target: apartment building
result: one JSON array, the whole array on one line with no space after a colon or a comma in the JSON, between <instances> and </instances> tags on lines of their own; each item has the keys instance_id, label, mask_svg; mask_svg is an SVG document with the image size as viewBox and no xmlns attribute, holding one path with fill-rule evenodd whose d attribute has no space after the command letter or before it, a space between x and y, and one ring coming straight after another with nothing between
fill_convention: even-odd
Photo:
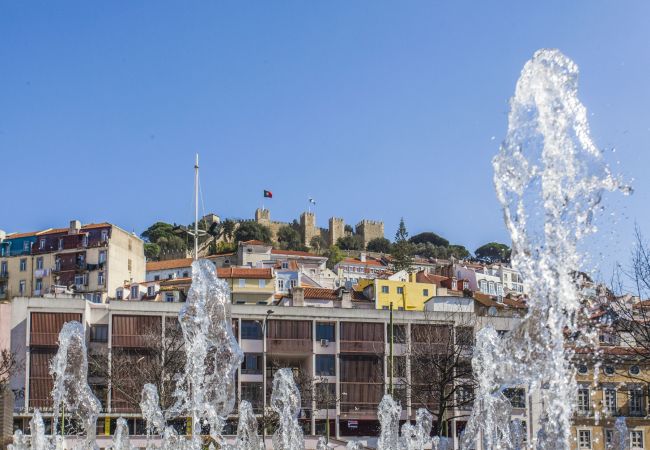
<instances>
[{"instance_id":1,"label":"apartment building","mask_svg":"<svg viewBox=\"0 0 650 450\"><path fill-rule=\"evenodd\" d=\"M77 293L85 296L88 300L98 303L104 302L109 294L123 284L145 279L145 265L143 241L133 234L129 233L110 223L103 223L82 225L78 220L72 220L68 228L49 229L31 233L11 234L4 237L0 243L0 296L9 299L16 296L41 296L47 294Z\"/></svg>"},{"instance_id":2,"label":"apartment building","mask_svg":"<svg viewBox=\"0 0 650 450\"><path fill-rule=\"evenodd\" d=\"M391 372L389 311L374 308L371 302L343 289L312 291L296 289L291 298L293 306L274 306L236 303L232 305L233 330L245 354L245 359L237 374L238 398L249 400L258 414L268 405L272 378L278 368L291 367L303 390L303 402L299 420L307 434L325 434L327 419L332 436L375 438L379 428L377 408L382 396L394 385L395 395L402 403L401 420L414 419L417 407L425 406L434 411L436 404L411 404L409 354L413 347L421 345L422 330L433 326L455 335L459 326L463 326L462 339L472 339L475 330L489 323L499 329L513 328L517 318L479 316L474 313L474 326L467 330L468 312L457 314L395 310L393 320L395 370ZM50 414L52 381L47 371L47 362L55 353L58 332L66 321L78 320L86 327L89 352L104 354L111 359L121 351L136 355L148 348L148 333L156 329L162 335L177 326L177 315L182 305L177 302L114 300L106 304L97 304L77 298L60 298L56 303L44 298L15 298L11 318L12 347L26 356L26 367L12 379L12 390L23 393L17 397L14 427L25 429L36 407L44 411L47 422ZM144 426L137 407L109 384L107 379L93 375L91 386L103 405L98 425L101 446L106 446L115 427L115 419L121 416L127 418L132 435L144 434ZM443 419L445 428L457 447L459 434L469 413L468 406L460 410L448 411ZM326 398L310 395L307 387L316 382L327 394ZM233 434L236 421L235 411L225 430ZM188 422L184 419L175 423L181 432L187 432ZM523 395L523 408L516 413L525 418L526 400ZM532 436L533 430L528 428L527 435Z\"/></svg>"}]
</instances>

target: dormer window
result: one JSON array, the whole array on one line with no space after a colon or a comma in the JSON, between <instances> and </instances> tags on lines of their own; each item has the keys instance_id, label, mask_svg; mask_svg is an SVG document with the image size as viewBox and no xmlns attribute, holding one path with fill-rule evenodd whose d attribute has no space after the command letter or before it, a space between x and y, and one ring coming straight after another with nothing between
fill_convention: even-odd
<instances>
[{"instance_id":1,"label":"dormer window","mask_svg":"<svg viewBox=\"0 0 650 450\"><path fill-rule=\"evenodd\" d=\"M148 296L151 297L155 295L155 286L148 286L147 291Z\"/></svg>"},{"instance_id":2,"label":"dormer window","mask_svg":"<svg viewBox=\"0 0 650 450\"><path fill-rule=\"evenodd\" d=\"M138 286L132 286L131 289L131 299L137 299L139 296L139 290Z\"/></svg>"},{"instance_id":3,"label":"dormer window","mask_svg":"<svg viewBox=\"0 0 650 450\"><path fill-rule=\"evenodd\" d=\"M108 230L105 229L101 231L101 241L104 242L108 240Z\"/></svg>"},{"instance_id":4,"label":"dormer window","mask_svg":"<svg viewBox=\"0 0 650 450\"><path fill-rule=\"evenodd\" d=\"M63 238L59 238L58 241L58 248L59 250L63 250L64 245L64 241Z\"/></svg>"},{"instance_id":5,"label":"dormer window","mask_svg":"<svg viewBox=\"0 0 650 450\"><path fill-rule=\"evenodd\" d=\"M23 245L23 249L26 253L27 252L30 250L30 246L31 246L29 241L25 241Z\"/></svg>"},{"instance_id":6,"label":"dormer window","mask_svg":"<svg viewBox=\"0 0 650 450\"><path fill-rule=\"evenodd\" d=\"M282 269L288 269L288 262L282 262Z\"/></svg>"},{"instance_id":7,"label":"dormer window","mask_svg":"<svg viewBox=\"0 0 650 450\"><path fill-rule=\"evenodd\" d=\"M42 250L45 248L45 244L46 242L45 238L41 238L39 241L39 249Z\"/></svg>"},{"instance_id":8,"label":"dormer window","mask_svg":"<svg viewBox=\"0 0 650 450\"><path fill-rule=\"evenodd\" d=\"M88 239L88 235L86 234L85 233L82 237L82 246L87 248L89 240Z\"/></svg>"}]
</instances>

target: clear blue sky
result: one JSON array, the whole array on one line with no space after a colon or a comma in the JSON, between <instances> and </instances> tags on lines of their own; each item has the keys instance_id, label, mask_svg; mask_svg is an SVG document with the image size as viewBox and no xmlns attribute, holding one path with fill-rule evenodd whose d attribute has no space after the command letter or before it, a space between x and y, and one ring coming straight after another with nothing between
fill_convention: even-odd
<instances>
[{"instance_id":1,"label":"clear blue sky","mask_svg":"<svg viewBox=\"0 0 650 450\"><path fill-rule=\"evenodd\" d=\"M262 189L273 190L274 199L266 203L275 219L290 220L306 209L308 194L316 198L318 223L324 226L332 214L354 224L362 217L385 220L387 237L391 238L401 215L412 234L429 229L471 249L490 240L508 241L493 190L491 161L506 130L507 103L524 62L540 47L558 47L581 67L581 98L590 111L593 135L606 152L607 159L629 179L634 179L635 196L611 200L619 221L609 227L614 242L601 244L609 259L626 257L634 220L650 235L649 193L650 81L650 3L646 1L484 1L462 2L305 1L193 2L141 1L20 2L0 1L0 136L2 209L0 227L10 232L65 225L73 217L86 222L107 220L138 233L155 220L191 222L193 153L200 152L205 209L226 217L250 217L262 201Z\"/></svg>"}]
</instances>

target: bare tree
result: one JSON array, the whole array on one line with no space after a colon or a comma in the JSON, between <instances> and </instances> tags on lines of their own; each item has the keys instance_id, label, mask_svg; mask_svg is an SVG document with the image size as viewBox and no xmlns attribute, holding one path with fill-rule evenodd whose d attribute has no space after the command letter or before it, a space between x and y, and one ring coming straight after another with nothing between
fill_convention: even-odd
<instances>
[{"instance_id":1,"label":"bare tree","mask_svg":"<svg viewBox=\"0 0 650 450\"><path fill-rule=\"evenodd\" d=\"M14 353L7 349L3 349L0 353L0 390L4 391L7 387L11 376L18 370L20 365L18 359Z\"/></svg>"},{"instance_id":2,"label":"bare tree","mask_svg":"<svg viewBox=\"0 0 650 450\"><path fill-rule=\"evenodd\" d=\"M393 369L389 356L387 363L388 374L394 378L392 396L404 405L410 400L411 409L425 408L434 416L433 433L440 436L448 433L446 425L454 419L469 416L474 399L475 383L472 372L471 361L474 344L475 321L460 314L451 313L442 319L434 318L425 312L425 320L421 323L412 323L410 339L406 337L406 326L400 324L394 325L394 343L403 344L410 342L405 353L393 357Z\"/></svg>"},{"instance_id":3,"label":"bare tree","mask_svg":"<svg viewBox=\"0 0 650 450\"><path fill-rule=\"evenodd\" d=\"M173 396L176 385L176 375L184 370L185 362L184 341L181 328L177 321L167 319L164 336L160 327L146 327L138 336L137 346L127 347L113 347L110 362L110 370L107 351L91 352L89 356L89 377L92 385L110 385L112 392L113 410L130 411L139 411L143 385L147 383L153 384L157 387L160 398L160 406L165 410L174 404L175 400Z\"/></svg>"}]
</instances>

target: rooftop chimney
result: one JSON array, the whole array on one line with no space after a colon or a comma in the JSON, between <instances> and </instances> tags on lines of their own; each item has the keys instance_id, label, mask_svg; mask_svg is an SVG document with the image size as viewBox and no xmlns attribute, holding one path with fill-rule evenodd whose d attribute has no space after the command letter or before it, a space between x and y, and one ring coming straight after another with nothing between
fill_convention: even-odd
<instances>
[{"instance_id":1,"label":"rooftop chimney","mask_svg":"<svg viewBox=\"0 0 650 450\"><path fill-rule=\"evenodd\" d=\"M0 230L0 242L4 240L6 237L6 232L4 230Z\"/></svg>"},{"instance_id":2,"label":"rooftop chimney","mask_svg":"<svg viewBox=\"0 0 650 450\"><path fill-rule=\"evenodd\" d=\"M81 228L81 222L78 220L71 220L70 223L68 234L72 235L73 234L77 234L80 232Z\"/></svg>"},{"instance_id":3,"label":"rooftop chimney","mask_svg":"<svg viewBox=\"0 0 650 450\"><path fill-rule=\"evenodd\" d=\"M360 261L362 262L366 262L366 256L367 256L365 252L361 252L360 257Z\"/></svg>"},{"instance_id":4,"label":"rooftop chimney","mask_svg":"<svg viewBox=\"0 0 650 450\"><path fill-rule=\"evenodd\" d=\"M293 298L292 306L304 306L304 288L296 286L296 287L292 288L292 300Z\"/></svg>"},{"instance_id":5,"label":"rooftop chimney","mask_svg":"<svg viewBox=\"0 0 650 450\"><path fill-rule=\"evenodd\" d=\"M342 289L341 294L341 308L345 308L347 309L352 308L352 294L350 290L346 289Z\"/></svg>"}]
</instances>

